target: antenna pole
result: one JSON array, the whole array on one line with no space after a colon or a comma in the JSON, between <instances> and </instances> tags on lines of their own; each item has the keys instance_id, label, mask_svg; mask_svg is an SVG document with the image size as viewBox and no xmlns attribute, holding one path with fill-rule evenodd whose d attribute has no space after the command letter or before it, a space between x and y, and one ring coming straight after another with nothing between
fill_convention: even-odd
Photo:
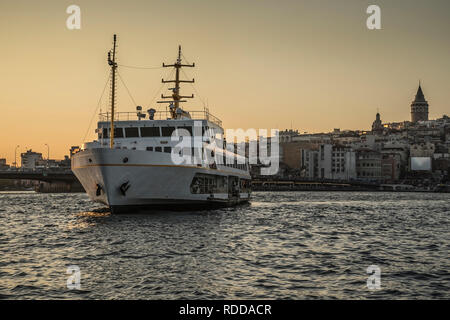
<instances>
[{"instance_id":1,"label":"antenna pole","mask_svg":"<svg viewBox=\"0 0 450 320\"><path fill-rule=\"evenodd\" d=\"M172 82L175 83L174 88L171 88L173 93L171 96L167 96L161 95L161 98L164 99L170 98L174 101L157 101L160 103L174 103L174 107L170 110L172 118L176 119L176 112L179 107L179 102L186 102L180 99L185 98L194 98L194 95L188 96L184 96L180 95L180 83L194 83L195 79L189 80L180 80L180 69L183 67L195 67L195 62L191 65L187 64L182 64L181 51L181 46L179 46L178 55L177 61L171 65L167 65L163 63L163 67L173 67L176 69L175 78L174 80L166 80L162 79L162 83L168 83Z\"/></svg>"},{"instance_id":2,"label":"antenna pole","mask_svg":"<svg viewBox=\"0 0 450 320\"><path fill-rule=\"evenodd\" d=\"M177 63L175 65L176 70L175 87L173 92L174 92L172 96L173 96L175 103L175 109L178 109L179 105L179 99L180 101L179 95L180 91L179 80L179 74L181 62L181 46L179 46Z\"/></svg>"},{"instance_id":3,"label":"antenna pole","mask_svg":"<svg viewBox=\"0 0 450 320\"><path fill-rule=\"evenodd\" d=\"M115 96L116 82L115 80L116 76L117 64L115 60L116 50L116 34L114 34L113 41L113 50L108 52L108 63L111 67L112 78L111 87L111 118L110 139L110 148L113 149L114 147L114 124L115 102ZM112 58L111 56L112 53Z\"/></svg>"}]
</instances>

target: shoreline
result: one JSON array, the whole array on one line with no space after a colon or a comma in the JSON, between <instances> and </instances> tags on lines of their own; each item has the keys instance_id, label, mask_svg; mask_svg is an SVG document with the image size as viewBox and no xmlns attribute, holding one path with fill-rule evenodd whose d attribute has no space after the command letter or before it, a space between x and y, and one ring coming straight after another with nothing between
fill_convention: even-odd
<instances>
[{"instance_id":1,"label":"shoreline","mask_svg":"<svg viewBox=\"0 0 450 320\"><path fill-rule=\"evenodd\" d=\"M450 193L450 191L443 191L423 190L388 190L366 189L360 189L356 188L348 189L306 189L288 189L266 188L264 189L260 188L256 188L251 191L264 192L286 192L290 191L309 192L307 191L316 192L374 192L397 193Z\"/></svg>"}]
</instances>

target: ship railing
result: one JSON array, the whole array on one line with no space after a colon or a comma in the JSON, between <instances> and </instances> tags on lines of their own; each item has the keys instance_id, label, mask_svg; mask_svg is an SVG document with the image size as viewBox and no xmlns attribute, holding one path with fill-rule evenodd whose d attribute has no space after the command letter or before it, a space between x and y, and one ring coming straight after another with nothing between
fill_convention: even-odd
<instances>
[{"instance_id":1,"label":"ship railing","mask_svg":"<svg viewBox=\"0 0 450 320\"><path fill-rule=\"evenodd\" d=\"M190 118L196 120L207 120L216 124L222 128L222 121L218 118L210 113L208 110L203 110L201 111L189 111ZM146 118L139 118L137 112L114 112L114 121L125 121L144 120L148 120L148 114L145 114ZM172 119L171 115L169 111L156 111L154 114L153 120L168 120ZM111 112L105 112L99 114L99 121L106 122L111 122Z\"/></svg>"}]
</instances>

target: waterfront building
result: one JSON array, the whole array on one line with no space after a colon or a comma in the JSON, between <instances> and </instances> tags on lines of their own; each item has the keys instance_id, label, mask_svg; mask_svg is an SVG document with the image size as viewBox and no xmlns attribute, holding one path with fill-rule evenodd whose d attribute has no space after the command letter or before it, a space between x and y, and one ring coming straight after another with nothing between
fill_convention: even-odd
<instances>
[{"instance_id":1,"label":"waterfront building","mask_svg":"<svg viewBox=\"0 0 450 320\"><path fill-rule=\"evenodd\" d=\"M319 154L318 150L314 150L302 149L301 152L301 159L302 163L301 170L301 176L305 178L311 179L318 178L319 176Z\"/></svg>"},{"instance_id":2,"label":"waterfront building","mask_svg":"<svg viewBox=\"0 0 450 320\"><path fill-rule=\"evenodd\" d=\"M331 134L327 133L316 133L314 134L303 134L296 136L292 136L290 141L295 142L307 142L315 144L327 144L332 143L332 138Z\"/></svg>"},{"instance_id":3,"label":"waterfront building","mask_svg":"<svg viewBox=\"0 0 450 320\"><path fill-rule=\"evenodd\" d=\"M355 162L356 160L355 156L355 152L349 147L341 145L322 144L319 148L318 166L319 178L324 179L349 180L356 178Z\"/></svg>"},{"instance_id":4,"label":"waterfront building","mask_svg":"<svg viewBox=\"0 0 450 320\"><path fill-rule=\"evenodd\" d=\"M438 175L441 177L448 177L450 165L450 158L449 147L440 146L436 146L435 152L433 156L432 163L433 171Z\"/></svg>"},{"instance_id":5,"label":"waterfront building","mask_svg":"<svg viewBox=\"0 0 450 320\"><path fill-rule=\"evenodd\" d=\"M43 163L42 153L33 152L31 149L24 152L26 153L21 153L21 167L27 169L35 169L37 165L38 166L42 165Z\"/></svg>"},{"instance_id":6,"label":"waterfront building","mask_svg":"<svg viewBox=\"0 0 450 320\"><path fill-rule=\"evenodd\" d=\"M413 143L410 147L410 157L429 157L429 158L433 157L434 152L435 150L435 146L433 143L427 142L426 143L414 144Z\"/></svg>"},{"instance_id":7,"label":"waterfront building","mask_svg":"<svg viewBox=\"0 0 450 320\"><path fill-rule=\"evenodd\" d=\"M318 150L318 145L313 143L307 142L303 142L297 141L299 142L280 143L280 161L287 165L289 167L293 169L301 169L303 165L302 160L303 159L302 154L302 150Z\"/></svg>"},{"instance_id":8,"label":"waterfront building","mask_svg":"<svg viewBox=\"0 0 450 320\"><path fill-rule=\"evenodd\" d=\"M10 168L10 166L6 163L6 159L4 158L0 158L0 170L5 170Z\"/></svg>"},{"instance_id":9,"label":"waterfront building","mask_svg":"<svg viewBox=\"0 0 450 320\"><path fill-rule=\"evenodd\" d=\"M383 180L382 169L382 153L375 150L367 149L360 149L356 151L356 167L357 175L358 179L369 180Z\"/></svg>"},{"instance_id":10,"label":"waterfront building","mask_svg":"<svg viewBox=\"0 0 450 320\"><path fill-rule=\"evenodd\" d=\"M287 129L283 131L280 131L279 134L279 141L280 143L284 143L291 142L293 137L299 136L299 134L298 130Z\"/></svg>"},{"instance_id":11,"label":"waterfront building","mask_svg":"<svg viewBox=\"0 0 450 320\"><path fill-rule=\"evenodd\" d=\"M382 158L381 162L382 170L382 177L387 180L393 181L397 181L400 179L401 173L401 157L399 153L382 153Z\"/></svg>"},{"instance_id":12,"label":"waterfront building","mask_svg":"<svg viewBox=\"0 0 450 320\"><path fill-rule=\"evenodd\" d=\"M380 151L382 147L382 143L385 138L372 134L363 134L365 135L361 135L359 141L356 141L351 144L354 150L361 149L368 149Z\"/></svg>"},{"instance_id":13,"label":"waterfront building","mask_svg":"<svg viewBox=\"0 0 450 320\"><path fill-rule=\"evenodd\" d=\"M355 131L344 131L337 135L333 133L333 142L337 144L344 145L351 145L355 143L357 143L361 141L361 137L359 132Z\"/></svg>"}]
</instances>

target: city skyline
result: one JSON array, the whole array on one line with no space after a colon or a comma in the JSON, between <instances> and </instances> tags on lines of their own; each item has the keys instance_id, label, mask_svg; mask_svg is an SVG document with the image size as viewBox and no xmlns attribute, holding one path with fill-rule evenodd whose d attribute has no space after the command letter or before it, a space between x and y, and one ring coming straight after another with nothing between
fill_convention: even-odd
<instances>
[{"instance_id":1,"label":"city skyline","mask_svg":"<svg viewBox=\"0 0 450 320\"><path fill-rule=\"evenodd\" d=\"M362 128L349 130L350 131L365 131L369 132L373 131L375 134L383 128L382 124L396 123L409 122L413 123L419 121L426 121L429 119L414 119L413 115L413 105L417 104L417 99L422 100L426 102L425 97L423 91L421 87L421 82L419 81L417 92L411 105L411 114L410 112L411 119L397 122L393 122L387 121L383 122L380 118L379 109L376 114L376 120L372 124L372 129L367 129ZM45 156L44 152L35 151L33 148L24 147L24 152L20 151L20 146L16 146L18 151L15 152L15 156L18 158L11 161L11 166L17 165L18 167L22 165L21 155L29 152L41 154L43 160L47 160L51 159L53 161L64 160L49 157L50 153L50 147L47 143L43 145L47 148L47 153ZM289 131L294 132L301 135L302 133L298 128L279 128L281 133ZM319 132L302 132L305 134L324 134L331 133L332 129L327 131ZM378 127L374 128L374 124L378 122ZM64 154L63 158L66 159L68 155ZM333 130L340 129L341 128L333 128ZM279 142L283 142L282 138ZM74 148L74 146L71 146L71 149ZM427 117L428 115L428 109L427 111ZM433 118L428 120L434 120ZM73 151L70 149L70 153ZM2 158L0 154L0 159Z\"/></svg>"},{"instance_id":2,"label":"city skyline","mask_svg":"<svg viewBox=\"0 0 450 320\"><path fill-rule=\"evenodd\" d=\"M225 128L291 128L309 132L330 132L333 128L369 130L376 113L380 112L384 122L410 121L410 105L416 93L419 79L430 107L429 119L441 117L448 109L448 72L450 65L447 56L450 47L446 35L450 25L444 13L450 10L449 2L433 0L433 6L417 1L377 1L382 13L382 30L368 30L365 26L367 1L348 1L338 4L328 0L317 4L311 1L285 1L277 4L272 1L239 1L239 11L233 0L226 3L195 1L189 2L129 1L126 7L119 2L112 1L113 10L105 10L104 2L78 1L82 16L82 30L69 31L65 28L66 9L71 3L64 1L45 1L41 4L7 1L0 4L0 38L5 45L2 60L7 62L3 69L5 75L0 81L3 92L0 96L1 118L0 158L6 157L9 163L14 162L14 149L18 144L24 153L26 147L47 156L46 142L51 147L50 158L62 159L72 145L81 145L108 73L106 53L110 48L113 32L119 35L119 64L152 67L173 61L179 43L183 46L185 56L198 66L188 75L196 78L196 88L204 102L208 101L211 112L223 120ZM145 108L154 107L156 103L148 104L160 85L160 79L165 76L165 70L137 70L118 67L137 103ZM119 88L118 111L133 111L134 107L125 89ZM158 13L174 10L173 25ZM96 114L86 138L90 141L94 136ZM202 101L197 99L186 107L202 107ZM192 87L186 85L183 92L196 94ZM101 105L104 111L108 102L104 98Z\"/></svg>"}]
</instances>

